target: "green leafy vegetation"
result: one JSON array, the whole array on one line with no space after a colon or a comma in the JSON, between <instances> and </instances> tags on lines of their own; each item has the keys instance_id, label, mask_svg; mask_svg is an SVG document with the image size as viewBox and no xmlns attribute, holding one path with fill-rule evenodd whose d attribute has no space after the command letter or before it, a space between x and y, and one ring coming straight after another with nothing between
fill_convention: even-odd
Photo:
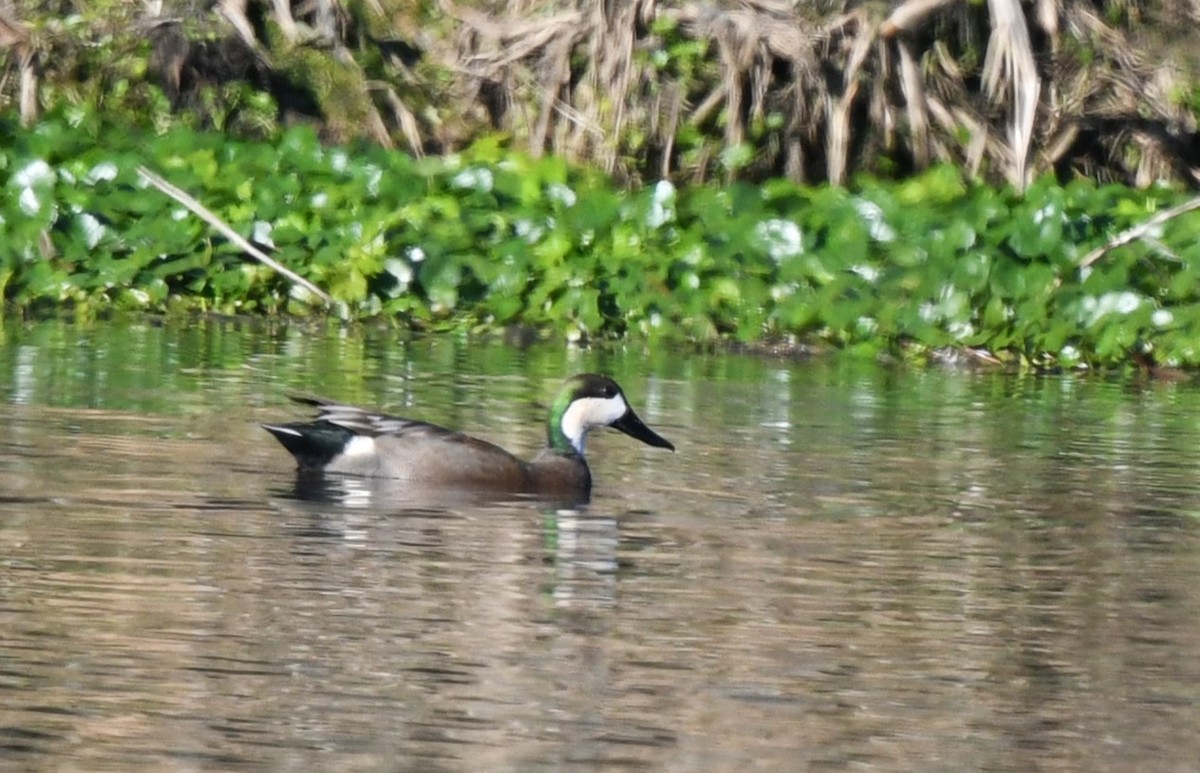
<instances>
[{"instance_id":1,"label":"green leafy vegetation","mask_svg":"<svg viewBox=\"0 0 1200 773\"><path fill-rule=\"evenodd\" d=\"M576 341L631 337L707 345L728 341L843 348L874 356L922 357L941 350L984 350L1002 359L1037 366L1118 365L1147 352L1158 364L1200 365L1200 214L1182 215L1081 267L1085 254L1182 199L1178 192L1038 180L1024 193L963 183L957 169L942 166L900 183L861 178L852 188L799 186L785 181L678 187L665 181L628 194L603 175L550 157L536 159L510 151L497 139L482 140L460 155L420 159L370 146L325 147L309 129L291 128L269 143L241 142L185 129L143 135L81 119L73 113L24 130L0 123L0 287L7 302L31 314L68 307L85 316L117 310L324 314L315 298L262 265L138 176L143 164L188 192L278 261L331 294L342 318L391 320L416 329L498 330L518 325Z\"/></svg>"}]
</instances>

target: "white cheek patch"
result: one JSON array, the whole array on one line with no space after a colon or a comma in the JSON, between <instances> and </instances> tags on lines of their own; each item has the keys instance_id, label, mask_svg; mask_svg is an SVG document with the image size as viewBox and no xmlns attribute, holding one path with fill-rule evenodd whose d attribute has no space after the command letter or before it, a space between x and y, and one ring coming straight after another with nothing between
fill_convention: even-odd
<instances>
[{"instance_id":1,"label":"white cheek patch","mask_svg":"<svg viewBox=\"0 0 1200 773\"><path fill-rule=\"evenodd\" d=\"M563 415L561 422L562 431L578 453L583 454L586 433L592 428L610 425L622 417L628 409L628 405L619 393L610 398L585 398L573 401Z\"/></svg>"},{"instance_id":2,"label":"white cheek patch","mask_svg":"<svg viewBox=\"0 0 1200 773\"><path fill-rule=\"evenodd\" d=\"M342 450L342 455L348 457L367 456L375 453L375 442L373 438L368 436L356 435L346 445Z\"/></svg>"}]
</instances>

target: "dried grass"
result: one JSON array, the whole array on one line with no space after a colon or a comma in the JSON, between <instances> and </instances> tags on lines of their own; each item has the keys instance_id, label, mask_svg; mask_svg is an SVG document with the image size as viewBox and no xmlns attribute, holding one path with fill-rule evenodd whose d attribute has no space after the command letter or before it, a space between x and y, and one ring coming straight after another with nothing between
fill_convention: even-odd
<instances>
[{"instance_id":1,"label":"dried grass","mask_svg":"<svg viewBox=\"0 0 1200 773\"><path fill-rule=\"evenodd\" d=\"M540 103L539 119L526 128L512 122L521 114L510 113L499 128L529 134L535 148L587 159L632 181L647 173L700 178L714 174L712 155L682 158L675 138L683 121L711 133L723 148L750 142L757 148L753 172L843 182L857 169L873 167L882 153L918 170L940 160L960 164L971 174L992 173L1021 188L1043 171L1122 166L1122 157L1137 158L1136 167L1109 170L1134 182L1174 176L1194 180L1194 160L1182 160L1183 144L1168 138L1195 135L1194 119L1171 101L1182 82L1167 68L1149 68L1130 40L1098 17L1090 3L1039 0L1029 7L1016 0L989 0L986 23L952 0L907 0L876 17L868 5L848 11L845 4L826 2L819 17L806 4L753 0L732 4L664 4L643 0L626 4L596 4L592 13L564 12L533 20L465 15L458 62L465 73L503 83L512 102ZM660 83L638 54L662 43L648 30L654 19L668 20L682 37L707 43L720 75L705 83ZM1149 105L1159 132L1104 129L1090 119L1146 114ZM586 52L582 73L571 73L572 53ZM1106 151L1103 158L1078 159L1098 142ZM774 114L778 129L763 133L763 121ZM1088 65L1078 56L1081 47L1097 54ZM554 132L554 121L570 121L571 131ZM636 147L627 144L630 134L642 138ZM641 167L638 162L651 157L658 163Z\"/></svg>"},{"instance_id":2,"label":"dried grass","mask_svg":"<svg viewBox=\"0 0 1200 773\"><path fill-rule=\"evenodd\" d=\"M486 130L505 131L535 154L554 153L598 166L631 183L664 176L696 181L719 174L843 182L860 170L894 169L900 174L945 161L1020 187L1049 170L1143 184L1162 178L1200 184L1195 108L1179 95L1194 94L1200 65L1186 28L1200 17L1200 0L1165 0L1160 6L1124 0L988 0L985 6L952 0L907 0L879 5L836 0L803 3L786 0L605 0L438 1L444 22L440 37L399 29L409 6L396 0L370 0L358 8L403 41L419 34L421 54L451 76L449 84L396 65L393 80L363 73L362 87L376 108L359 123L345 128L387 144L395 139L415 153L459 147ZM349 66L363 45L383 45L379 31L366 35L336 0L219 0L208 12L272 66L248 13L267 11L288 42L322 48ZM19 87L23 120L37 114L36 92L51 50L30 35L12 11L0 11L0 97L14 98ZM695 41L701 62L694 69L673 69L668 45ZM732 170L720 166L723 149L750 146L751 166ZM1160 26L1109 23L1114 9L1132 18L1153 14ZM1173 34L1177 43L1166 49L1148 42Z\"/></svg>"}]
</instances>

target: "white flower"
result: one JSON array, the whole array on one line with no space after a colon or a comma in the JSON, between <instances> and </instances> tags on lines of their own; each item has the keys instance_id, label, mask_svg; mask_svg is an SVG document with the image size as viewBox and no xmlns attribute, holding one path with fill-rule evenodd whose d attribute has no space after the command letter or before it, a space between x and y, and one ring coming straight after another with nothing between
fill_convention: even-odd
<instances>
[{"instance_id":1,"label":"white flower","mask_svg":"<svg viewBox=\"0 0 1200 773\"><path fill-rule=\"evenodd\" d=\"M20 188L27 188L42 185L52 185L55 180L54 172L46 162L40 159L36 159L14 173L11 179L11 184Z\"/></svg>"},{"instance_id":2,"label":"white flower","mask_svg":"<svg viewBox=\"0 0 1200 773\"><path fill-rule=\"evenodd\" d=\"M860 216L866 223L870 237L876 241L889 242L895 240L895 232L886 221L881 207L874 202L862 199L854 199L854 205Z\"/></svg>"},{"instance_id":3,"label":"white flower","mask_svg":"<svg viewBox=\"0 0 1200 773\"><path fill-rule=\"evenodd\" d=\"M646 217L646 225L651 228L657 228L675 219L675 207L674 209L676 190L672 183L666 180L660 180L653 189L651 205Z\"/></svg>"},{"instance_id":4,"label":"white flower","mask_svg":"<svg viewBox=\"0 0 1200 773\"><path fill-rule=\"evenodd\" d=\"M1040 224L1051 216L1056 211L1052 204L1047 204L1034 212L1031 219L1036 224Z\"/></svg>"},{"instance_id":5,"label":"white flower","mask_svg":"<svg viewBox=\"0 0 1200 773\"><path fill-rule=\"evenodd\" d=\"M531 244L535 243L541 239L545 232L544 228L527 219L519 219L513 222L514 231L518 236L522 237L525 242Z\"/></svg>"},{"instance_id":6,"label":"white flower","mask_svg":"<svg viewBox=\"0 0 1200 773\"><path fill-rule=\"evenodd\" d=\"M773 285L769 291L773 301L779 302L795 293L798 288L798 283L791 282L783 285Z\"/></svg>"},{"instance_id":7,"label":"white flower","mask_svg":"<svg viewBox=\"0 0 1200 773\"><path fill-rule=\"evenodd\" d=\"M1160 308L1154 311L1151 318L1152 324L1158 327L1165 327L1170 325L1173 321L1173 314L1170 310Z\"/></svg>"},{"instance_id":8,"label":"white flower","mask_svg":"<svg viewBox=\"0 0 1200 773\"><path fill-rule=\"evenodd\" d=\"M1105 316L1112 314L1120 316L1127 316L1141 307L1142 297L1133 291L1123 291L1106 293L1098 297L1092 296L1085 297L1081 302L1082 310L1088 318L1087 324L1091 325L1096 323Z\"/></svg>"},{"instance_id":9,"label":"white flower","mask_svg":"<svg viewBox=\"0 0 1200 773\"><path fill-rule=\"evenodd\" d=\"M973 335L975 331L971 324L962 320L956 320L950 322L947 326L947 330L955 339L960 340L967 338Z\"/></svg>"},{"instance_id":10,"label":"white flower","mask_svg":"<svg viewBox=\"0 0 1200 773\"><path fill-rule=\"evenodd\" d=\"M107 231L106 227L95 217L89 213L84 212L77 217L84 234L86 243L89 249L94 249Z\"/></svg>"},{"instance_id":11,"label":"white flower","mask_svg":"<svg viewBox=\"0 0 1200 773\"><path fill-rule=\"evenodd\" d=\"M553 201L567 207L571 207L575 205L577 200L577 196L573 189L562 183L552 183L547 188L547 196Z\"/></svg>"},{"instance_id":12,"label":"white flower","mask_svg":"<svg viewBox=\"0 0 1200 773\"><path fill-rule=\"evenodd\" d=\"M254 222L252 229L251 239L270 248L275 248L276 246L271 237L271 234L273 229L272 224L266 221L260 220Z\"/></svg>"},{"instance_id":13,"label":"white flower","mask_svg":"<svg viewBox=\"0 0 1200 773\"><path fill-rule=\"evenodd\" d=\"M858 275L869 283L874 283L878 278L880 274L879 269L873 266L859 264L851 267L850 271Z\"/></svg>"},{"instance_id":14,"label":"white flower","mask_svg":"<svg viewBox=\"0 0 1200 773\"><path fill-rule=\"evenodd\" d=\"M384 270L395 278L401 290L406 289L412 281L413 273L411 266L408 262L394 258L384 261Z\"/></svg>"},{"instance_id":15,"label":"white flower","mask_svg":"<svg viewBox=\"0 0 1200 773\"><path fill-rule=\"evenodd\" d=\"M922 320L928 322L936 322L942 320L950 320L950 332L961 337L971 334L968 332L961 335L954 330L962 331L965 323L960 319L968 304L968 296L951 284L946 284L941 289L936 302L924 302L919 308L919 314Z\"/></svg>"},{"instance_id":16,"label":"white flower","mask_svg":"<svg viewBox=\"0 0 1200 773\"><path fill-rule=\"evenodd\" d=\"M493 173L490 169L482 167L469 167L458 173L451 181L452 187L463 189L473 189L485 193L491 191L494 183Z\"/></svg>"},{"instance_id":17,"label":"white flower","mask_svg":"<svg viewBox=\"0 0 1200 773\"><path fill-rule=\"evenodd\" d=\"M94 185L99 182L104 181L112 181L117 175L118 169L115 163L111 162L101 162L92 168L85 177L84 182L89 185Z\"/></svg>"},{"instance_id":18,"label":"white flower","mask_svg":"<svg viewBox=\"0 0 1200 773\"><path fill-rule=\"evenodd\" d=\"M379 187L383 174L383 170L375 165L367 165L365 169L367 173L367 190L370 196L377 196L379 192Z\"/></svg>"},{"instance_id":19,"label":"white flower","mask_svg":"<svg viewBox=\"0 0 1200 773\"><path fill-rule=\"evenodd\" d=\"M1141 304L1141 299L1136 293L1129 291L1115 293L1114 308L1118 314L1127 315L1138 309Z\"/></svg>"},{"instance_id":20,"label":"white flower","mask_svg":"<svg viewBox=\"0 0 1200 773\"><path fill-rule=\"evenodd\" d=\"M800 255L804 252L802 234L798 225L792 221L777 218L757 223L755 230L755 236L767 252L768 256L777 263Z\"/></svg>"},{"instance_id":21,"label":"white flower","mask_svg":"<svg viewBox=\"0 0 1200 773\"><path fill-rule=\"evenodd\" d=\"M46 203L38 193L38 189L44 189L53 185L56 179L55 172L46 162L40 159L36 159L14 173L9 181L9 185L19 189L18 204L22 212L29 216L33 216L41 212Z\"/></svg>"},{"instance_id":22,"label":"white flower","mask_svg":"<svg viewBox=\"0 0 1200 773\"><path fill-rule=\"evenodd\" d=\"M32 187L25 187L20 194L18 201L20 208L26 215L31 216L37 215L41 209L41 201Z\"/></svg>"}]
</instances>

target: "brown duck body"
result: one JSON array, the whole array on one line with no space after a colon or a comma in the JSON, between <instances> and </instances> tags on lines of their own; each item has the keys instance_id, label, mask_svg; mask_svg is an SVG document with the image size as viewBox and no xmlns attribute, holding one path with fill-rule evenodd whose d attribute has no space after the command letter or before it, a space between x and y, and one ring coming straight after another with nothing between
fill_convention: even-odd
<instances>
[{"instance_id":1,"label":"brown duck body","mask_svg":"<svg viewBox=\"0 0 1200 773\"><path fill-rule=\"evenodd\" d=\"M548 446L527 462L492 443L425 422L377 413L357 407L315 398L292 398L298 402L318 408L318 415L314 421L265 426L296 459L300 472L320 472L399 480L412 489L473 491L490 494L525 494L586 502L590 495L592 480L583 452L583 438L591 427L611 425L651 445L673 449L672 445L645 426L625 401L619 387L607 377L586 374L570 380L551 409L547 430Z\"/></svg>"},{"instance_id":2,"label":"brown duck body","mask_svg":"<svg viewBox=\"0 0 1200 773\"><path fill-rule=\"evenodd\" d=\"M576 453L562 453L546 448L528 462L490 442L427 423L362 412L360 421L371 426L373 434L356 434L344 452L324 464L310 468L332 473L403 480L422 487L442 487L515 494L589 494L591 486L590 471L583 457ZM345 422L345 412L361 410L348 406L336 406Z\"/></svg>"}]
</instances>

